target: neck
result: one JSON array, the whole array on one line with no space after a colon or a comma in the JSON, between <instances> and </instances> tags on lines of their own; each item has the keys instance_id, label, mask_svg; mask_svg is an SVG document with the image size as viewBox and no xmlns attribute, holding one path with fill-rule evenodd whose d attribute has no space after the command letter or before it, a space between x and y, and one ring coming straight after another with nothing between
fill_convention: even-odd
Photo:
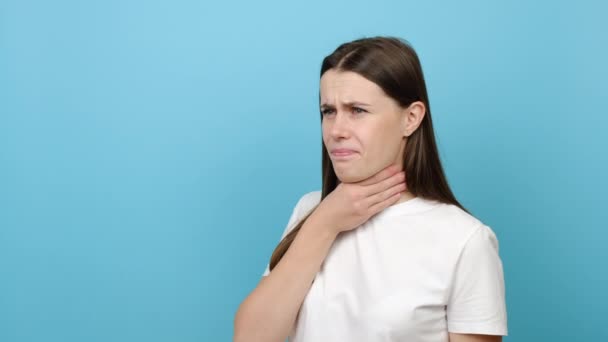
<instances>
[{"instance_id":1,"label":"neck","mask_svg":"<svg viewBox=\"0 0 608 342\"><path fill-rule=\"evenodd\" d=\"M406 192L402 192L400 198L395 204L400 203L414 198L417 196L415 196L411 193L408 191L404 191Z\"/></svg>"}]
</instances>

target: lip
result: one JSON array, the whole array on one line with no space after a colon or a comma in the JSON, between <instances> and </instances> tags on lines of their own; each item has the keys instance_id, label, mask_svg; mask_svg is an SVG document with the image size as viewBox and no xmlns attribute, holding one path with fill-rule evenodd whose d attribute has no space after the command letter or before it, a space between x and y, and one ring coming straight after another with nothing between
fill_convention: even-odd
<instances>
[{"instance_id":1,"label":"lip","mask_svg":"<svg viewBox=\"0 0 608 342\"><path fill-rule=\"evenodd\" d=\"M351 153L355 153L356 151L351 149L343 148L335 148L337 149L332 149L330 152L333 154L340 154Z\"/></svg>"},{"instance_id":2,"label":"lip","mask_svg":"<svg viewBox=\"0 0 608 342\"><path fill-rule=\"evenodd\" d=\"M337 160L344 160L352 158L357 152L353 150L349 149L340 148L338 149L332 149L331 152L332 157Z\"/></svg>"}]
</instances>

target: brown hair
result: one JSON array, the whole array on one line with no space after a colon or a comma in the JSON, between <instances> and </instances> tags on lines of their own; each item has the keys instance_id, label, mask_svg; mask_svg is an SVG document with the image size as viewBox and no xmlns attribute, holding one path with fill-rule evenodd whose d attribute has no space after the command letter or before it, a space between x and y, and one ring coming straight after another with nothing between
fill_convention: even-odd
<instances>
[{"instance_id":1,"label":"brown hair","mask_svg":"<svg viewBox=\"0 0 608 342\"><path fill-rule=\"evenodd\" d=\"M388 95L405 108L415 101L422 101L426 107L426 113L417 129L408 137L404 150L403 166L406 176L407 189L415 196L455 205L469 213L456 199L448 184L441 164L433 130L430 105L420 61L413 47L405 40L394 37L373 37L358 39L341 45L332 53L323 59L320 76L330 69L354 72L377 84ZM322 141L322 188L321 201L337 187L338 181L325 145ZM293 241L306 220L314 210L314 207L282 240L275 249L271 257L269 265L270 271L277 265Z\"/></svg>"}]
</instances>

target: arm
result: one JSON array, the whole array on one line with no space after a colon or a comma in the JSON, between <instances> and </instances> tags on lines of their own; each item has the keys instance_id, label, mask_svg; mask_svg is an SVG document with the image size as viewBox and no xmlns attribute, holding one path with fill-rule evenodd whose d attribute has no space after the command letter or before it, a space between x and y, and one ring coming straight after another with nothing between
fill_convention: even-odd
<instances>
[{"instance_id":1,"label":"arm","mask_svg":"<svg viewBox=\"0 0 608 342\"><path fill-rule=\"evenodd\" d=\"M293 326L302 303L316 275L338 234L315 219L314 212L304 224L286 253L269 275L264 277L257 286L239 306L234 321L234 342L244 341L251 342L261 341L268 342L282 342L287 338Z\"/></svg>"},{"instance_id":2,"label":"arm","mask_svg":"<svg viewBox=\"0 0 608 342\"><path fill-rule=\"evenodd\" d=\"M482 225L469 237L462 251L453 277L452 290L447 307L448 332L450 333L450 342L502 341L502 336L507 336L507 317L504 280L502 262L499 255L498 241L494 233L488 226Z\"/></svg>"},{"instance_id":3,"label":"arm","mask_svg":"<svg viewBox=\"0 0 608 342\"><path fill-rule=\"evenodd\" d=\"M492 335L467 334L449 333L449 341L452 342L502 342L502 336Z\"/></svg>"}]
</instances>

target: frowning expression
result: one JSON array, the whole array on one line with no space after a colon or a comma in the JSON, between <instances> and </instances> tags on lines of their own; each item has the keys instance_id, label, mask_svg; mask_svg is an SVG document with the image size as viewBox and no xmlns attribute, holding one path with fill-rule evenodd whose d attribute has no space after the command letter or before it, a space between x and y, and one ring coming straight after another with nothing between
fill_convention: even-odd
<instances>
[{"instance_id":1,"label":"frowning expression","mask_svg":"<svg viewBox=\"0 0 608 342\"><path fill-rule=\"evenodd\" d=\"M322 116L322 129L323 141L332 161L334 171L341 182L356 182L366 179L391 164L396 162L401 166L405 141L406 117L405 110L395 100L387 95L377 84L354 72L331 69L323 74L320 81L320 108Z\"/></svg>"}]
</instances>

